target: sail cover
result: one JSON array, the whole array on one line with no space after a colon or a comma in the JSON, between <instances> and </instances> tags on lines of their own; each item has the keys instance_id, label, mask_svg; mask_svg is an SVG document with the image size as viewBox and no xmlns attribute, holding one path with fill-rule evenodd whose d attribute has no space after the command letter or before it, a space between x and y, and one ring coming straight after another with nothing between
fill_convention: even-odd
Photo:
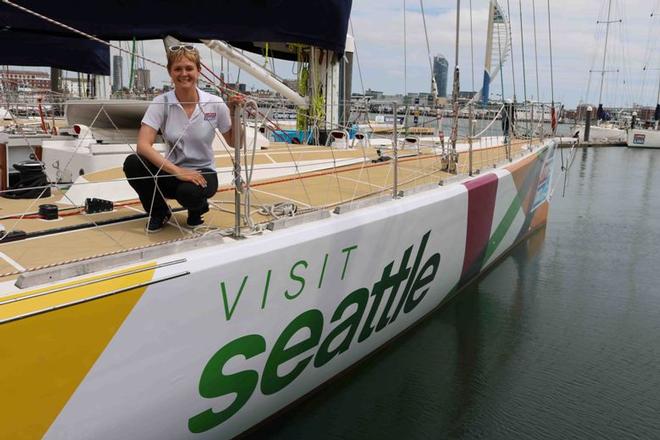
<instances>
[{"instance_id":1,"label":"sail cover","mask_svg":"<svg viewBox=\"0 0 660 440\"><path fill-rule=\"evenodd\" d=\"M157 39L170 35L182 41L191 42L207 39L218 39L242 46L250 42L267 42L290 43L312 45L343 54L352 0L199 0L194 2L139 0L110 0L91 2L87 0L62 0L45 2L41 0L11 0L16 4L104 40ZM95 52L99 51L100 43L90 45L89 41L59 26L2 2L0 6L0 43L4 49L0 53L0 64L15 64L36 65L30 59L44 59L45 52L56 45L49 39L65 38L68 49ZM65 60L67 65L58 67L80 71L89 60L64 55L61 60ZM26 43L22 60L18 56L21 50L20 34L32 36L32 43L40 35L44 35L41 47ZM9 57L5 58L4 50L11 43L14 48ZM109 73L109 57L105 73Z\"/></svg>"}]
</instances>

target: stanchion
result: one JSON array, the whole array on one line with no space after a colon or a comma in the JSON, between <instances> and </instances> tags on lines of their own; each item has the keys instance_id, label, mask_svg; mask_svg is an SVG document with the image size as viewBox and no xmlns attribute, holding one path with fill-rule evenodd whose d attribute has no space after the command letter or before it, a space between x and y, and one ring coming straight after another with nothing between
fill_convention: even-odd
<instances>
[{"instance_id":1,"label":"stanchion","mask_svg":"<svg viewBox=\"0 0 660 440\"><path fill-rule=\"evenodd\" d=\"M233 139L232 139L234 150L234 162L233 173L235 189L234 191L235 199L235 214L234 237L238 239L241 235L241 197L240 193L242 189L241 186L241 163L240 158L242 144L242 140L241 117L243 109L243 104L239 103L234 109L233 119L232 123L233 131L232 129Z\"/></svg>"},{"instance_id":2,"label":"stanchion","mask_svg":"<svg viewBox=\"0 0 660 440\"><path fill-rule=\"evenodd\" d=\"M393 156L394 154L393 163L394 168L393 173L393 197L394 199L398 198L398 138L397 115L397 104L395 101L393 104Z\"/></svg>"}]
</instances>

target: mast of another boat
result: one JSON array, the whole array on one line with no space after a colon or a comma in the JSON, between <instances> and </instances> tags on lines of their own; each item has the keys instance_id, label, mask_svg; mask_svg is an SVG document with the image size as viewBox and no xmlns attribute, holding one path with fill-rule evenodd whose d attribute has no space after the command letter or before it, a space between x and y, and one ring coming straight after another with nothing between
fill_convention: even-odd
<instances>
[{"instance_id":1,"label":"mast of another boat","mask_svg":"<svg viewBox=\"0 0 660 440\"><path fill-rule=\"evenodd\" d=\"M459 106L458 101L458 97L460 89L459 74L459 63L458 59L459 53L459 42L460 20L460 0L457 0L455 51L455 60L454 79L452 96L453 108L453 117L451 137L451 148L448 171L451 172L456 169L457 162L456 145L458 130Z\"/></svg>"},{"instance_id":2,"label":"mast of another boat","mask_svg":"<svg viewBox=\"0 0 660 440\"><path fill-rule=\"evenodd\" d=\"M656 68L650 68L644 67L643 70L650 70L658 72L658 86L656 100L656 105L653 118L655 122L654 123L654 129L657 130L659 129L660 113L660 67Z\"/></svg>"},{"instance_id":3,"label":"mast of another boat","mask_svg":"<svg viewBox=\"0 0 660 440\"><path fill-rule=\"evenodd\" d=\"M610 23L622 22L620 19L616 20L611 20L611 12L612 0L608 0L608 9L607 18L605 22L598 21L597 23L602 24L602 23L606 24L606 29L604 47L602 63L601 70L601 78L599 92L599 101L597 113L599 121L601 120L604 115L604 110L602 102L602 98L604 82L604 79L606 71L605 67L606 67L607 52L609 35Z\"/></svg>"},{"instance_id":4,"label":"mast of another boat","mask_svg":"<svg viewBox=\"0 0 660 440\"><path fill-rule=\"evenodd\" d=\"M657 70L659 70L658 81L658 89L657 93L656 106L654 114L655 125L655 129L658 130L659 126L660 116L660 69Z\"/></svg>"}]
</instances>

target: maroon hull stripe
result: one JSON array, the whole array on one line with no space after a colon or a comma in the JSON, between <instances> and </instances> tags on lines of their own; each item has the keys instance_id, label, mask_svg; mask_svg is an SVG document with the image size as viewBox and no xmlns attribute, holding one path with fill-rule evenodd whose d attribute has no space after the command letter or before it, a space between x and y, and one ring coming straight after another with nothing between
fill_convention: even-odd
<instances>
[{"instance_id":1,"label":"maroon hull stripe","mask_svg":"<svg viewBox=\"0 0 660 440\"><path fill-rule=\"evenodd\" d=\"M461 284L470 279L479 272L490 237L496 199L498 183L498 177L494 173L490 173L463 184L468 190L468 212L466 246L461 279Z\"/></svg>"}]
</instances>

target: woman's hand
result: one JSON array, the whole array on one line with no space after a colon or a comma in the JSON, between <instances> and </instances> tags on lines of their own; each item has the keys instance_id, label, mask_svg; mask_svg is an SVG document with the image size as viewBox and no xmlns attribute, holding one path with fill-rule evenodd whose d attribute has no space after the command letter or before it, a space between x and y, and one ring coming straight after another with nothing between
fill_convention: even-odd
<instances>
[{"instance_id":1,"label":"woman's hand","mask_svg":"<svg viewBox=\"0 0 660 440\"><path fill-rule=\"evenodd\" d=\"M246 100L245 96L241 94L236 94L228 98L228 106L232 107L245 102Z\"/></svg>"},{"instance_id":2,"label":"woman's hand","mask_svg":"<svg viewBox=\"0 0 660 440\"><path fill-rule=\"evenodd\" d=\"M179 166L176 175L175 173L176 178L182 181L186 181L202 187L206 189L207 182L203 175L199 171L180 167Z\"/></svg>"}]
</instances>

